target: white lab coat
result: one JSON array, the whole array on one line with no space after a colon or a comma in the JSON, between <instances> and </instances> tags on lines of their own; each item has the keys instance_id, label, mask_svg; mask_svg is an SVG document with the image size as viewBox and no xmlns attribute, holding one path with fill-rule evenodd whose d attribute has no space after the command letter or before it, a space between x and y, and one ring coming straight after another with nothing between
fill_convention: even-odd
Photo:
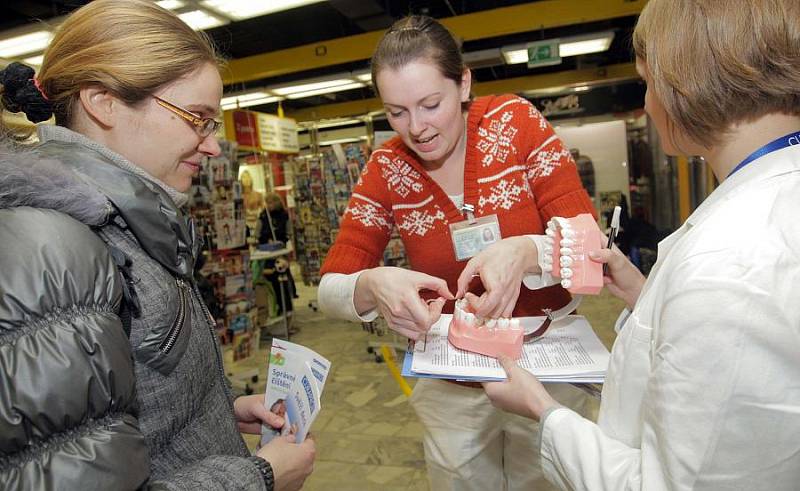
<instances>
[{"instance_id":1,"label":"white lab coat","mask_svg":"<svg viewBox=\"0 0 800 491\"><path fill-rule=\"evenodd\" d=\"M659 243L658 260L629 318L620 317L621 330L614 345L597 425L564 408L548 414L542 426L541 461L548 479L566 489L607 490L800 490L800 226L800 145L773 152L747 165L722 183L674 234Z\"/></svg>"}]
</instances>

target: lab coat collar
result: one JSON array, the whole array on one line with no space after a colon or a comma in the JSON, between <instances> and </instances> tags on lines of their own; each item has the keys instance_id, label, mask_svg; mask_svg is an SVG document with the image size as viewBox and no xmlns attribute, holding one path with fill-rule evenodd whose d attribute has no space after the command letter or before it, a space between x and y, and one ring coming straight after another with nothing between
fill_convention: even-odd
<instances>
[{"instance_id":1,"label":"lab coat collar","mask_svg":"<svg viewBox=\"0 0 800 491\"><path fill-rule=\"evenodd\" d=\"M689 229L699 224L706 218L711 215L717 204L734 198L743 187L756 182L766 180L787 173L800 171L800 145L795 145L765 155L755 160L723 181L698 207L688 218L685 225Z\"/></svg>"}]
</instances>

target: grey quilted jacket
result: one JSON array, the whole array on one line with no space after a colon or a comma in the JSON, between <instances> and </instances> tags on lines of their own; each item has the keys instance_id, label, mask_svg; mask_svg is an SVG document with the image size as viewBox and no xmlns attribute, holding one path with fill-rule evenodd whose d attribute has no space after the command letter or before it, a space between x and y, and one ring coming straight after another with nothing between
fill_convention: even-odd
<instances>
[{"instance_id":1,"label":"grey quilted jacket","mask_svg":"<svg viewBox=\"0 0 800 491\"><path fill-rule=\"evenodd\" d=\"M0 489L272 489L272 468L250 455L236 427L230 390L224 377L221 354L207 310L191 277L197 247L190 223L163 189L124 169L122 157L70 131L58 129L55 138L24 154L0 148ZM124 332L120 309L123 298L131 319L129 336Z\"/></svg>"}]
</instances>

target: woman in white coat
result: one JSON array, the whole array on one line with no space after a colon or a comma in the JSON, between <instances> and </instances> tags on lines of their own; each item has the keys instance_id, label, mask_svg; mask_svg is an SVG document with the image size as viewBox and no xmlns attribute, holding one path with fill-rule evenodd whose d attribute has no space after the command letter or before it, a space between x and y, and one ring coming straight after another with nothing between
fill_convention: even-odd
<instances>
[{"instance_id":1,"label":"woman in white coat","mask_svg":"<svg viewBox=\"0 0 800 491\"><path fill-rule=\"evenodd\" d=\"M620 316L597 424L558 404L535 378L509 360L502 360L510 380L484 385L495 406L541 421L541 462L547 478L565 489L614 490L640 489L771 490L800 490L800 271L800 221L796 218L800 202L800 3L796 0L649 0L633 34L638 71L648 84L645 108L656 127L666 154L701 155L721 183L677 231L659 244L658 261L646 281L618 250L603 250L593 258L609 264L608 289L627 303L628 309Z\"/></svg>"}]
</instances>

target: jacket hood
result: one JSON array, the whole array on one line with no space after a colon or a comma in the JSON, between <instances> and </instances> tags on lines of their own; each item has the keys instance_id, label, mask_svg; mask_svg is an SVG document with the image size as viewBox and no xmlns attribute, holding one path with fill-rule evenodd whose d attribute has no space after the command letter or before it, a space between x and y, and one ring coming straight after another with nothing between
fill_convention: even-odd
<instances>
[{"instance_id":1,"label":"jacket hood","mask_svg":"<svg viewBox=\"0 0 800 491\"><path fill-rule=\"evenodd\" d=\"M70 169L54 158L41 155L33 149L25 149L14 147L9 142L0 143L0 210L25 206L60 211L89 226L99 226L105 224L114 209L107 197L96 188L83 181Z\"/></svg>"},{"instance_id":2,"label":"jacket hood","mask_svg":"<svg viewBox=\"0 0 800 491\"><path fill-rule=\"evenodd\" d=\"M175 275L188 279L192 277L194 265L201 243L196 239L193 223L175 204L167 192L116 166L100 153L79 143L50 141L30 149L11 148L7 142L0 149L0 210L24 206L56 210L69 215L91 227L102 226L120 217L146 253Z\"/></svg>"}]
</instances>

